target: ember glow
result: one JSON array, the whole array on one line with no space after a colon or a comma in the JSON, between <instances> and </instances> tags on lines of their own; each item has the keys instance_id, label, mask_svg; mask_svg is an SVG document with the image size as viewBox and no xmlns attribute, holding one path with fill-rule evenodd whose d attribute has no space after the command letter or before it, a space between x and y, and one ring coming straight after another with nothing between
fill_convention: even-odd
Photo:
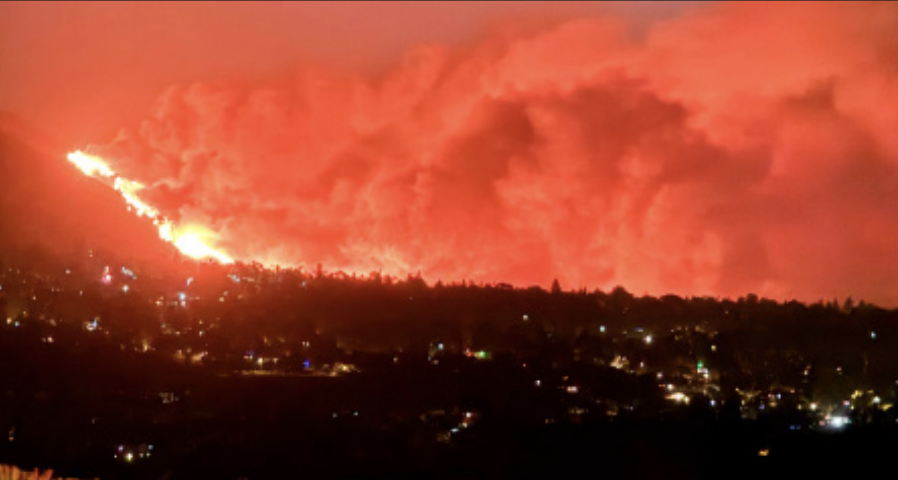
<instances>
[{"instance_id":1,"label":"ember glow","mask_svg":"<svg viewBox=\"0 0 898 480\"><path fill-rule=\"evenodd\" d=\"M97 157L85 154L80 151L75 151L67 155L68 160L72 163L87 176L92 177L98 177L111 178L115 177L115 173L101 160Z\"/></svg>"},{"instance_id":2,"label":"ember glow","mask_svg":"<svg viewBox=\"0 0 898 480\"><path fill-rule=\"evenodd\" d=\"M106 179L103 183L118 191L128 206L129 210L138 216L149 218L158 228L160 238L172 244L185 255L197 259L211 258L225 264L233 263L233 259L212 247L203 239L207 236L201 235L195 227L179 227L162 215L156 208L140 199L137 194L143 188L142 184L122 177L115 173L104 160L97 156L87 154L79 150L67 154L68 161L75 165L84 175L101 180ZM107 180L112 180L111 185Z\"/></svg>"}]
</instances>

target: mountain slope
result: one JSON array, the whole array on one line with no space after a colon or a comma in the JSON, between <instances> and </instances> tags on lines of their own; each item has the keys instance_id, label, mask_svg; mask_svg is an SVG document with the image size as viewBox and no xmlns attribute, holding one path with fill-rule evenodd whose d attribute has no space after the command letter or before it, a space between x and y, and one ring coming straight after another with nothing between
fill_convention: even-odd
<instances>
[{"instance_id":1,"label":"mountain slope","mask_svg":"<svg viewBox=\"0 0 898 480\"><path fill-rule=\"evenodd\" d=\"M159 239L155 228L148 220L139 218L127 211L125 204L116 192L95 180L85 177L65 160L65 151L53 142L51 137L27 126L8 115L1 115L0 120L0 258L14 259L28 252L42 251L57 256L86 255L89 250L96 252L109 251L117 259L145 264L171 261L175 255L173 248Z\"/></svg>"}]
</instances>

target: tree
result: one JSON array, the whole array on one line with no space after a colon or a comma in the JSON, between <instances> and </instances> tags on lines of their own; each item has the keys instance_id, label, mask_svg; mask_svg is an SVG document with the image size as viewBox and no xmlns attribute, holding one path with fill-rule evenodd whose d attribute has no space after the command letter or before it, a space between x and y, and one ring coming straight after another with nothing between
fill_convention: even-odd
<instances>
[{"instance_id":1,"label":"tree","mask_svg":"<svg viewBox=\"0 0 898 480\"><path fill-rule=\"evenodd\" d=\"M854 307L854 302L851 296L848 296L844 302L843 307L842 309L844 313L850 313L853 311Z\"/></svg>"},{"instance_id":2,"label":"tree","mask_svg":"<svg viewBox=\"0 0 898 480\"><path fill-rule=\"evenodd\" d=\"M622 308L629 305L634 299L633 295L629 292L622 286L616 286L612 291L610 295L611 300L613 305L618 308Z\"/></svg>"},{"instance_id":3,"label":"tree","mask_svg":"<svg viewBox=\"0 0 898 480\"><path fill-rule=\"evenodd\" d=\"M557 278L555 278L552 283L551 288L551 293L555 295L561 294L562 290L559 282Z\"/></svg>"}]
</instances>

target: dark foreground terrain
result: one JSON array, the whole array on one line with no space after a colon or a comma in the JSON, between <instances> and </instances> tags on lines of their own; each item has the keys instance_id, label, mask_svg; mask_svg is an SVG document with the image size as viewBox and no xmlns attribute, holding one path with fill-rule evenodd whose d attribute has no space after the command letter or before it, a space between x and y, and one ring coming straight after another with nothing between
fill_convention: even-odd
<instances>
[{"instance_id":1,"label":"dark foreground terrain","mask_svg":"<svg viewBox=\"0 0 898 480\"><path fill-rule=\"evenodd\" d=\"M898 373L898 317L895 312L848 300L810 305L774 302L749 295L740 299L635 297L620 287L609 293L470 284L428 285L421 279L359 278L335 274L187 263L168 276L155 276L91 252L67 264L48 256L34 269L8 259L0 271L0 303L6 319L0 322L0 428L7 433L0 445L0 464L54 470L56 476L104 479L467 478L831 478L890 468L898 440L895 404Z\"/></svg>"}]
</instances>

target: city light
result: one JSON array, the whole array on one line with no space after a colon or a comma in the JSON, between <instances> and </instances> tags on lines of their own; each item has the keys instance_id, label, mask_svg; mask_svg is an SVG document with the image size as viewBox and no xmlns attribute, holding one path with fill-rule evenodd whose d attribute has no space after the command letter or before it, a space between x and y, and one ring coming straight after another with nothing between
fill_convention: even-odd
<instances>
[{"instance_id":1,"label":"city light","mask_svg":"<svg viewBox=\"0 0 898 480\"><path fill-rule=\"evenodd\" d=\"M684 403L688 404L690 401L690 397L682 392L676 392L664 397L670 400L680 403Z\"/></svg>"},{"instance_id":2,"label":"city light","mask_svg":"<svg viewBox=\"0 0 898 480\"><path fill-rule=\"evenodd\" d=\"M835 429L841 429L845 427L850 423L850 419L848 417L839 415L832 415L829 420L829 426Z\"/></svg>"}]
</instances>

